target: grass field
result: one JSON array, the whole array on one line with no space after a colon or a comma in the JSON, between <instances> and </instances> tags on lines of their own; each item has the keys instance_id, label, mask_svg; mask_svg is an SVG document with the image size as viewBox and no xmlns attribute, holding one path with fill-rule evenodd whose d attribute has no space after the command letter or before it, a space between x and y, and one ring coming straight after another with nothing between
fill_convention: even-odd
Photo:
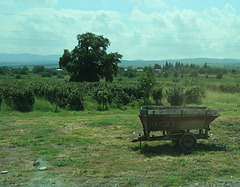
<instances>
[{"instance_id":1,"label":"grass field","mask_svg":"<svg viewBox=\"0 0 240 187\"><path fill-rule=\"evenodd\" d=\"M172 146L169 141L143 143L141 150L138 143L131 143L132 139L142 132L142 127L138 116L139 110L129 107L126 111L115 109L103 112L95 111L82 111L78 112L61 110L57 113L52 112L55 106L42 100L36 100L33 112L23 113L11 111L4 105L0 114L0 169L9 173L0 175L0 186L20 185L25 186L136 186L180 186L196 184L212 184L219 183L236 185L240 184L240 93L233 94L208 91L202 105L219 110L221 116L211 124L210 138L206 140L199 140L195 150L187 153L177 146ZM38 171L38 167L47 166L47 171ZM41 166L33 166L33 161L39 161ZM44 105L45 112L37 110L43 109Z\"/></svg>"},{"instance_id":2,"label":"grass field","mask_svg":"<svg viewBox=\"0 0 240 187\"><path fill-rule=\"evenodd\" d=\"M0 171L8 171L7 174L0 174L0 186L123 186L172 186L224 185L240 186L240 92L228 93L218 89L221 85L229 91L239 88L239 75L230 74L219 80L212 76L207 79L202 75L197 80L206 87L206 96L202 101L201 105L213 109L217 109L221 115L211 125L210 138L206 140L199 140L193 151L186 152L177 146L173 146L170 141L144 142L141 149L138 143L131 143L132 139L143 133L141 123L138 116L140 108L137 103L124 107L123 110L111 108L107 111L97 111L94 101L85 104L85 111L72 111L61 109L56 114L55 110L56 106L46 100L36 99L32 112L16 112L3 103L0 112ZM157 77L160 84L164 89L163 105L168 105L165 91L176 83L171 78ZM38 75L26 76L21 81L42 80L47 81L64 82L64 79L50 78L43 78ZM137 83L136 78L128 79L124 77L124 81L133 84ZM185 76L177 81L182 84L190 78ZM45 171L39 171L39 167L47 167ZM40 162L39 166L33 166L34 161ZM2 81L10 79L5 76L1 76ZM13 76L9 81L16 81Z\"/></svg>"}]
</instances>

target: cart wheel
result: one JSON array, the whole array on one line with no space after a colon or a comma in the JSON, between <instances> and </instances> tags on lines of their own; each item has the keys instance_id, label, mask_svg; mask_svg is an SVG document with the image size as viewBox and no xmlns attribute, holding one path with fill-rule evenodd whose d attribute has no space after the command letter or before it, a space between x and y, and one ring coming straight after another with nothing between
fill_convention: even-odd
<instances>
[{"instance_id":1,"label":"cart wheel","mask_svg":"<svg viewBox=\"0 0 240 187\"><path fill-rule=\"evenodd\" d=\"M196 145L197 140L194 134L189 132L184 133L180 138L179 141L179 145L184 149L188 150L192 148Z\"/></svg>"}]
</instances>

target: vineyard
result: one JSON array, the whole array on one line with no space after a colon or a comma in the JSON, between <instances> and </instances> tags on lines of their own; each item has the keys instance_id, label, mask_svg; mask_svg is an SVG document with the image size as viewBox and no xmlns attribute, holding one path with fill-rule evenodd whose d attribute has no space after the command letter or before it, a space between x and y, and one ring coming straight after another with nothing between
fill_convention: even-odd
<instances>
[{"instance_id":1,"label":"vineyard","mask_svg":"<svg viewBox=\"0 0 240 187\"><path fill-rule=\"evenodd\" d=\"M168 102L164 104L180 105L184 103L187 104L201 104L201 100L205 97L206 90L213 90L225 93L239 93L240 89L240 85L238 84L221 83L215 84L195 79L182 81L181 83L177 82L165 81L160 82L156 81L156 83L152 89L150 88L146 91L152 91L146 94L143 86L141 86L141 82L134 79L127 81L117 81L112 83L104 82L105 81L100 82L90 83L86 82L82 83L67 82L61 81L38 81L6 80L0 80L0 100L13 109L22 112L27 112L32 111L32 108L36 99L45 100L56 105L56 112L58 108L78 111L83 110L88 103L94 102L98 104L97 108L93 108L91 109L105 110L111 107L120 109L131 103L138 103L139 105L146 104L162 104L161 102L163 95ZM107 106L102 108L103 105Z\"/></svg>"},{"instance_id":2,"label":"vineyard","mask_svg":"<svg viewBox=\"0 0 240 187\"><path fill-rule=\"evenodd\" d=\"M51 70L29 72L26 67L21 74L21 69L11 70L5 68L4 73L0 71L0 163L2 172L7 170L8 174L1 174L0 185L7 186L15 185L30 186L114 186L173 186L203 184L239 185L240 149L239 129L240 115L240 87L239 83L240 75L232 70L223 71L221 79L217 78L218 73L211 68L212 74L199 73L203 68L199 71L196 77L188 67L185 72L179 70L177 75L171 64L167 71L168 75L154 72L152 68L146 68L142 73L130 68L126 71L121 70L113 82L106 82L103 78L98 82L69 82L69 75L64 72L59 73ZM193 151L185 152L180 147L171 145L171 142L150 142L143 144L141 150L138 144L131 143L132 139L143 132L138 116L140 107L145 104L203 106L218 110L221 116L211 124L210 138L206 140L200 140ZM41 165L47 167L46 172L38 170ZM32 165L36 162L40 162L39 167ZM47 71L52 76L45 76Z\"/></svg>"}]
</instances>

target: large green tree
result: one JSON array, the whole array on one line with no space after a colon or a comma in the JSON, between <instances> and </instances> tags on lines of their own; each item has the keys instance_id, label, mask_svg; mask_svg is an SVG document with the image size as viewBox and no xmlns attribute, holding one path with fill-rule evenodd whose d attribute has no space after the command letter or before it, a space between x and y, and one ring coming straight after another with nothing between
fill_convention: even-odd
<instances>
[{"instance_id":1,"label":"large green tree","mask_svg":"<svg viewBox=\"0 0 240 187\"><path fill-rule=\"evenodd\" d=\"M107 49L110 45L110 41L106 38L101 35L96 35L92 33L88 32L84 34L77 35L78 45L70 52L69 50L65 49L63 54L60 58L59 63L60 68L66 68L67 71L71 73L70 81L80 82L83 81L93 82L97 81L101 78L105 78L106 80L111 82L113 80L113 76L116 75L118 67L118 63L121 61L122 55L117 53L107 53Z\"/></svg>"}]
</instances>

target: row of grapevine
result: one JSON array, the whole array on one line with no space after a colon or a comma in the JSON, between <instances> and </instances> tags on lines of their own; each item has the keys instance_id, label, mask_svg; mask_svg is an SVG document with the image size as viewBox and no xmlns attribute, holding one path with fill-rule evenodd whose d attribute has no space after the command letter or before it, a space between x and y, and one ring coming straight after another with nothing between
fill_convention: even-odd
<instances>
[{"instance_id":1,"label":"row of grapevine","mask_svg":"<svg viewBox=\"0 0 240 187\"><path fill-rule=\"evenodd\" d=\"M109 104L113 102L119 106L124 106L137 99L141 98L143 94L136 85L127 85L123 83L86 83L88 82L80 83L71 83L65 82L61 83L49 82L20 82L6 81L4 82L0 82L0 105L3 97L4 102L15 110L26 112L31 111L36 98L44 99L56 105L56 111L58 107L73 110L84 110L84 105L83 103L84 97L93 98L91 99L100 104L104 103Z\"/></svg>"},{"instance_id":2,"label":"row of grapevine","mask_svg":"<svg viewBox=\"0 0 240 187\"><path fill-rule=\"evenodd\" d=\"M7 82L1 84L0 94L3 99L4 99L5 103L11 107L15 110L21 111L24 112L31 111L32 107L34 103L34 94L32 90L28 85L22 84L18 84L14 83L10 84Z\"/></svg>"},{"instance_id":3,"label":"row of grapevine","mask_svg":"<svg viewBox=\"0 0 240 187\"><path fill-rule=\"evenodd\" d=\"M208 84L206 85L209 90L217 91L225 93L239 93L240 91L240 85L238 84L236 84L228 82L229 83L221 84Z\"/></svg>"},{"instance_id":4,"label":"row of grapevine","mask_svg":"<svg viewBox=\"0 0 240 187\"><path fill-rule=\"evenodd\" d=\"M97 82L93 83L85 82L80 83L62 82L29 82L19 81L15 82L11 81L0 81L0 107L2 102L6 103L9 106L16 110L24 112L31 111L36 98L46 100L56 105L56 109L61 108L78 111L84 109L84 105L90 102L98 104L98 110L107 110L109 106L114 107L121 108L134 101L138 101L138 103L143 104L149 103L149 98L146 98L146 95L137 82L135 83L127 83L121 82L115 83ZM179 84L176 88L174 85L170 86L168 90L164 91L161 85L155 85L151 92L151 98L155 104L161 104L162 97L167 97L167 101L172 105L190 104L192 103L199 104L205 95L205 87L195 82L187 82L183 84ZM229 86L229 90L236 89Z\"/></svg>"},{"instance_id":5,"label":"row of grapevine","mask_svg":"<svg viewBox=\"0 0 240 187\"><path fill-rule=\"evenodd\" d=\"M79 85L75 84L67 83L51 83L42 82L38 83L32 83L32 88L34 92L35 96L39 97L37 98L45 99L56 105L57 107L64 108L68 108L72 110L83 110L83 96L82 89Z\"/></svg>"},{"instance_id":6,"label":"row of grapevine","mask_svg":"<svg viewBox=\"0 0 240 187\"><path fill-rule=\"evenodd\" d=\"M12 82L0 82L1 89L0 90L0 98L3 98L4 102L9 106L18 111L25 112L31 111L36 97L38 98L45 99L56 105L57 110L57 107L64 108L68 108L72 110L83 110L83 96L82 92L81 87L75 84L65 83L51 83L39 82L33 83L17 82Z\"/></svg>"}]
</instances>

